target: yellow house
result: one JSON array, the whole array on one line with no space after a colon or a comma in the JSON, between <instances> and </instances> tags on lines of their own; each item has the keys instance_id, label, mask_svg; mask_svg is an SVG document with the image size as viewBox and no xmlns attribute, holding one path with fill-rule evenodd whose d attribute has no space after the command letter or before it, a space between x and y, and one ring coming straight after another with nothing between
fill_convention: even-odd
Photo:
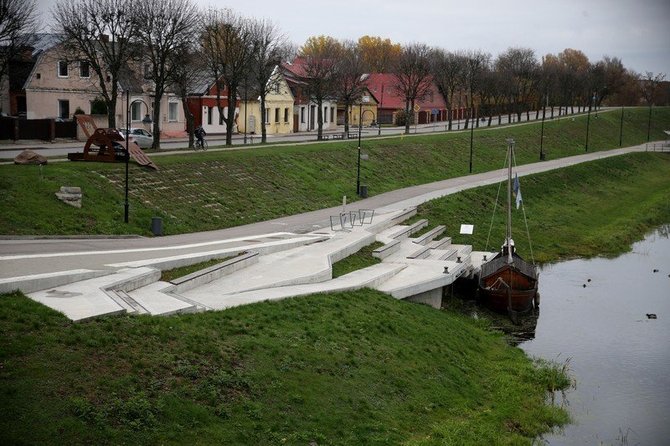
<instances>
[{"instance_id":1,"label":"yellow house","mask_svg":"<svg viewBox=\"0 0 670 446\"><path fill-rule=\"evenodd\" d=\"M240 104L239 126L238 127L240 133L245 132L249 134L261 134L261 119L265 119L266 129L267 134L285 134L292 133L294 116L293 117L294 98L286 81L282 75L276 69L265 100L265 110L261 112L258 92L249 90L246 102L244 96L244 90L242 90Z\"/></svg>"},{"instance_id":2,"label":"yellow house","mask_svg":"<svg viewBox=\"0 0 670 446\"><path fill-rule=\"evenodd\" d=\"M363 94L361 100L351 105L348 110L350 127L359 127L359 119L362 120L362 126L369 126L377 123L377 109L378 101L370 91L366 89Z\"/></svg>"}]
</instances>

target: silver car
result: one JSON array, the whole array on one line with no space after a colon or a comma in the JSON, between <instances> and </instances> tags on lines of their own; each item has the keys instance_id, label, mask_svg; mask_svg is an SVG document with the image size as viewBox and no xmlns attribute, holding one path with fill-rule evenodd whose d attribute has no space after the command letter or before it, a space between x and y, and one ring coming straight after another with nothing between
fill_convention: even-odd
<instances>
[{"instance_id":1,"label":"silver car","mask_svg":"<svg viewBox=\"0 0 670 446\"><path fill-rule=\"evenodd\" d=\"M141 148L150 148L153 143L153 137L151 133L144 129L140 128L130 128L130 133L131 141L135 141L139 146ZM126 132L125 128L118 130L125 136Z\"/></svg>"}]
</instances>

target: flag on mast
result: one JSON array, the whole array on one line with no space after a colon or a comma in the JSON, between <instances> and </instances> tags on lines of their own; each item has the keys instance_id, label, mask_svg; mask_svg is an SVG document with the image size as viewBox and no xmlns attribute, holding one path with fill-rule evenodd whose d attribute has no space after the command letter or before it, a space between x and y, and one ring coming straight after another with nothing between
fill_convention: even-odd
<instances>
[{"instance_id":1,"label":"flag on mast","mask_svg":"<svg viewBox=\"0 0 670 446\"><path fill-rule=\"evenodd\" d=\"M518 209L522 201L522 197L520 189L520 185L518 177L518 173L515 173L515 177L513 185L513 191L516 201L516 208Z\"/></svg>"}]
</instances>

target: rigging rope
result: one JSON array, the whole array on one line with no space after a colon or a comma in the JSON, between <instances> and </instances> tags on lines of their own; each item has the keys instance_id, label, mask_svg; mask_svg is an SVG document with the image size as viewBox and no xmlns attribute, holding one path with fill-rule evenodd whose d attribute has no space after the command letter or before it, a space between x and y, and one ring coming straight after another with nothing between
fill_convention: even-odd
<instances>
[{"instance_id":1,"label":"rigging rope","mask_svg":"<svg viewBox=\"0 0 670 446\"><path fill-rule=\"evenodd\" d=\"M531 257L531 261L533 264L535 263L534 258L531 238L526 216L525 207L523 200L521 200L521 206L523 214L526 231L528 239L530 255ZM516 159L513 153L513 159L515 169L517 167L516 160Z\"/></svg>"}]
</instances>

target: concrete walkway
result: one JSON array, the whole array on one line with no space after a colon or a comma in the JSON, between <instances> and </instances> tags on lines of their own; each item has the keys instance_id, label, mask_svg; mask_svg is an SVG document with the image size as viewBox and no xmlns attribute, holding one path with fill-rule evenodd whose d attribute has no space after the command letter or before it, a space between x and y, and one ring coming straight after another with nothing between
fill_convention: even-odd
<instances>
[{"instance_id":1,"label":"concrete walkway","mask_svg":"<svg viewBox=\"0 0 670 446\"><path fill-rule=\"evenodd\" d=\"M331 228L330 217L340 214L342 206L225 230L158 238L35 240L0 240L0 293L19 288L34 299L61 311L73 320L118 313L170 314L224 308L241 304L313 293L352 289L369 286L397 297L433 304L444 287L463 274L472 274L491 253L471 252L471 247L451 244L447 236L440 241L410 237L411 229L400 224L410 216L414 207L426 201L466 189L501 182L507 174L502 170L452 179L395 191L369 198L348 206L347 211L363 208L375 210L373 222L360 226ZM176 284L157 281L161 270L214 258L228 257L242 252L252 252L257 258L241 267L225 265L199 282ZM331 264L375 240L393 247L393 252L385 254L382 264L331 280ZM645 150L645 145L584 155L521 166L516 169L520 175L546 171L596 159Z\"/></svg>"}]
</instances>

